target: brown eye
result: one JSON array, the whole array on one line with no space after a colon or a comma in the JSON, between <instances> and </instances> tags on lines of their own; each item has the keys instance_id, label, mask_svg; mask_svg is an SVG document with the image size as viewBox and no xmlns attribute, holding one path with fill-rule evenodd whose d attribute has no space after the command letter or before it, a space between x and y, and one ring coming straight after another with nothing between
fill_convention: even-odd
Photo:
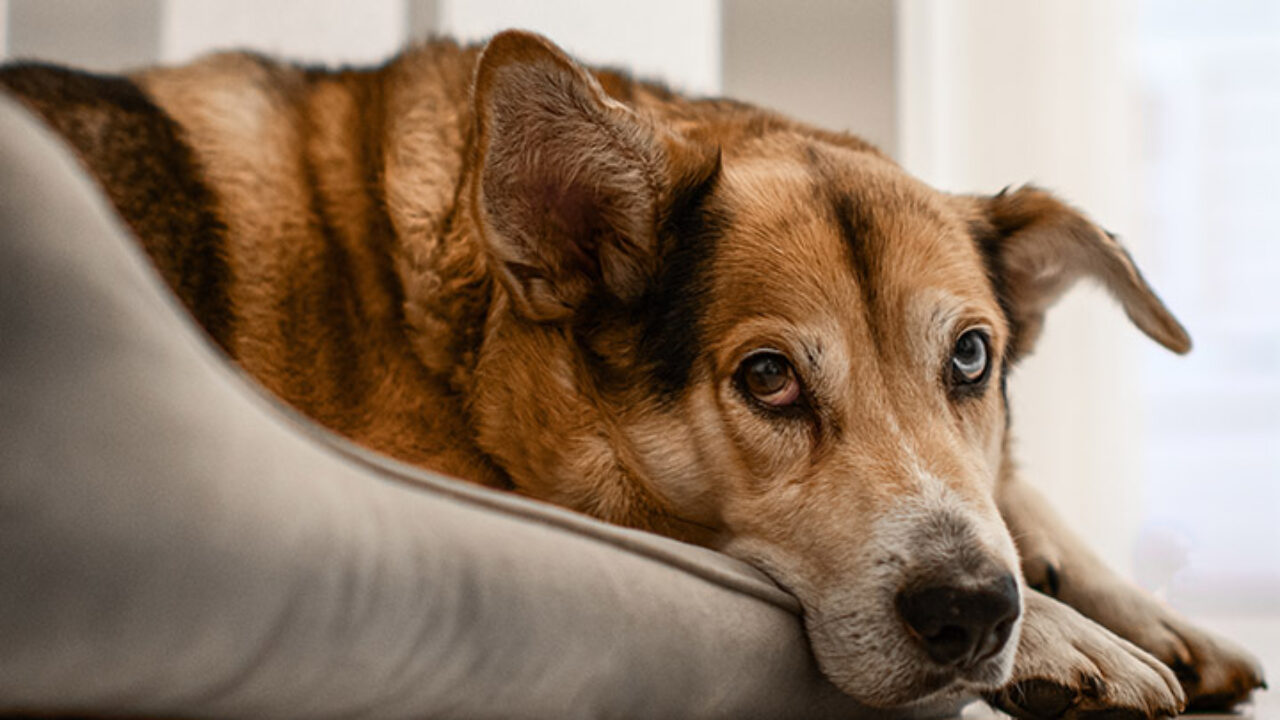
<instances>
[{"instance_id":1,"label":"brown eye","mask_svg":"<svg viewBox=\"0 0 1280 720\"><path fill-rule=\"evenodd\" d=\"M957 385L975 385L986 379L989 362L989 341L985 332L975 329L967 331L958 338L953 349L951 361L953 383Z\"/></svg>"},{"instance_id":2,"label":"brown eye","mask_svg":"<svg viewBox=\"0 0 1280 720\"><path fill-rule=\"evenodd\" d=\"M794 404L800 397L800 383L790 362L782 354L772 351L760 351L751 355L744 360L739 370L739 376L742 387L754 398L767 405L780 408Z\"/></svg>"}]
</instances>

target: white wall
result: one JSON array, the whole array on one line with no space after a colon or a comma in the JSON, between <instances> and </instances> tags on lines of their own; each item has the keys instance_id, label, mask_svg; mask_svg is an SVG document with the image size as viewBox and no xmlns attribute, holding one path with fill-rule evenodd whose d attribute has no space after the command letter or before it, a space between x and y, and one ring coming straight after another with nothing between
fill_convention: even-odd
<instances>
[{"instance_id":1,"label":"white wall","mask_svg":"<svg viewBox=\"0 0 1280 720\"><path fill-rule=\"evenodd\" d=\"M898 129L895 6L890 0L851 3L844 0L734 0L722 6L724 93L728 96L774 108L821 127L854 132L891 154L896 154Z\"/></svg>"},{"instance_id":2,"label":"white wall","mask_svg":"<svg viewBox=\"0 0 1280 720\"><path fill-rule=\"evenodd\" d=\"M244 48L309 62L365 64L378 62L397 51L405 40L407 10L404 0L367 0L357 3L345 0L233 0L167 0L161 7L160 61L180 62L211 50Z\"/></svg>"},{"instance_id":3,"label":"white wall","mask_svg":"<svg viewBox=\"0 0 1280 720\"><path fill-rule=\"evenodd\" d=\"M83 0L10 0L6 3L7 49L10 57L48 59L92 70L114 71L154 62L158 40L158 12L161 0L113 0L109 2L87 2Z\"/></svg>"},{"instance_id":4,"label":"white wall","mask_svg":"<svg viewBox=\"0 0 1280 720\"><path fill-rule=\"evenodd\" d=\"M160 60L173 63L213 49L244 47L305 61L332 64L378 62L399 49L407 41L432 33L449 35L464 41L479 41L503 29L517 27L543 32L578 57L592 63L625 67L641 75L659 78L690 92L714 94L720 91L720 5L714 0L659 0L647 3L607 4L569 0L545 0L537 3L512 0L437 0L428 3L412 0L271 0L225 0L215 3L204 0L166 0L162 10Z\"/></svg>"},{"instance_id":5,"label":"white wall","mask_svg":"<svg viewBox=\"0 0 1280 720\"><path fill-rule=\"evenodd\" d=\"M628 3L606 3L587 0L440 0L438 31L465 40L480 40L506 28L521 28L543 33L577 57L590 63L626 67L641 77L663 79L677 89L700 94L718 94L721 87L720 4L715 0L656 0Z\"/></svg>"}]
</instances>

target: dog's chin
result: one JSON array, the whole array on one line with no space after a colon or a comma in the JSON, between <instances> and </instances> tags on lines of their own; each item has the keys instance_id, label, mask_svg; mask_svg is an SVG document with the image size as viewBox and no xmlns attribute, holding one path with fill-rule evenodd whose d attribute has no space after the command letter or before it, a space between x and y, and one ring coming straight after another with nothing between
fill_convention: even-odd
<instances>
[{"instance_id":1,"label":"dog's chin","mask_svg":"<svg viewBox=\"0 0 1280 720\"><path fill-rule=\"evenodd\" d=\"M845 644L829 644L831 634L840 635L844 633L824 633L820 631L810 637L822 672L841 690L867 706L884 709L909 707L959 697L972 698L1001 687L1008 681L1012 671L1016 634L1010 646L991 658L970 668L960 669L939 666L911 645L908 637L895 638L874 649L850 647L849 637L844 635ZM851 645L863 644L855 640Z\"/></svg>"},{"instance_id":2,"label":"dog's chin","mask_svg":"<svg viewBox=\"0 0 1280 720\"><path fill-rule=\"evenodd\" d=\"M824 671L837 687L866 706L882 709L901 709L949 698L975 698L1002 687L1007 681L1011 673L990 661L967 671L922 666L912 672L899 674L887 683L883 677L871 681L839 672L828 672L823 662Z\"/></svg>"}]
</instances>

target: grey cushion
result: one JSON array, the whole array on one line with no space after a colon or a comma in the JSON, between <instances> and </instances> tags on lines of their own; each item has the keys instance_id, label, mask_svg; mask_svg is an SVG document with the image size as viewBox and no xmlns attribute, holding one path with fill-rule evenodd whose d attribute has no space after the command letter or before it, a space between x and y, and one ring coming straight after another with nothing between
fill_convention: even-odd
<instances>
[{"instance_id":1,"label":"grey cushion","mask_svg":"<svg viewBox=\"0 0 1280 720\"><path fill-rule=\"evenodd\" d=\"M102 711L206 717L871 717L822 678L809 655L794 600L749 567L710 551L598 523L580 516L407 467L360 450L290 413L256 389L194 327L70 156L23 111L0 103L0 629L0 711Z\"/></svg>"}]
</instances>

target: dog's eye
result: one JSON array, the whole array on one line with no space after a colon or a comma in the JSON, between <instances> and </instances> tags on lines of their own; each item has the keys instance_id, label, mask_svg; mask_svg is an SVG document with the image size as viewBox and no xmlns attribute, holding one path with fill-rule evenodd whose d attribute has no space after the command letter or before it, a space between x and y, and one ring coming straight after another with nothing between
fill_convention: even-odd
<instances>
[{"instance_id":1,"label":"dog's eye","mask_svg":"<svg viewBox=\"0 0 1280 720\"><path fill-rule=\"evenodd\" d=\"M790 362L782 354L772 351L760 351L749 356L742 363L739 370L739 376L742 387L754 398L767 405L780 408L792 405L800 398L800 383Z\"/></svg>"},{"instance_id":2,"label":"dog's eye","mask_svg":"<svg viewBox=\"0 0 1280 720\"><path fill-rule=\"evenodd\" d=\"M974 329L965 332L956 340L951 359L951 365L953 382L957 385L971 385L979 383L985 379L989 366L989 342L985 331Z\"/></svg>"}]
</instances>

